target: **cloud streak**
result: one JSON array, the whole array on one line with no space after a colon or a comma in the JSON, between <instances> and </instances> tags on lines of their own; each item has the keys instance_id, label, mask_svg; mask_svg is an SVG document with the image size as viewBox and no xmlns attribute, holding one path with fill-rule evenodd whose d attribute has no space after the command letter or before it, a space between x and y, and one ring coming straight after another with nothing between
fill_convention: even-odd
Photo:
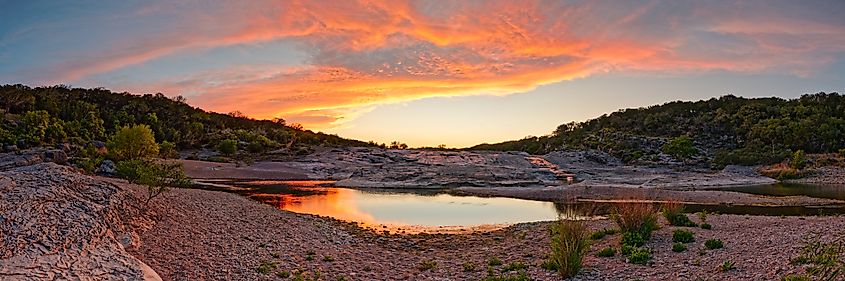
<instances>
[{"instance_id":1,"label":"cloud streak","mask_svg":"<svg viewBox=\"0 0 845 281\"><path fill-rule=\"evenodd\" d=\"M212 2L185 2L174 4L156 4L142 9L138 14L174 17L174 24L138 39L115 44L106 51L59 63L50 75L52 82L72 81L193 50L256 44L281 40L294 41L309 58L306 65L295 67L236 65L227 70L214 69L141 87L127 86L131 89L167 88L170 94L191 93L190 101L209 110L224 111L238 110L255 117L266 118L279 116L317 128L334 126L375 105L439 96L522 93L540 85L583 77L609 71L627 72L644 71L668 74L717 70L740 72L784 71L798 75L811 75L814 70L840 58L845 50L845 24L837 14L845 11L840 1L810 3L761 1L688 2L668 1L619 2L608 1L292 1Z\"/></svg>"}]
</instances>

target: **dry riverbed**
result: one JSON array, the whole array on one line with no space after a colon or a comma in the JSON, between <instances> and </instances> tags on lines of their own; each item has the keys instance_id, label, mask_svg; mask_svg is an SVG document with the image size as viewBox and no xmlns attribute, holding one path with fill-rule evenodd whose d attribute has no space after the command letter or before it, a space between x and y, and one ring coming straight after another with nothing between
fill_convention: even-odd
<instances>
[{"instance_id":1,"label":"dry riverbed","mask_svg":"<svg viewBox=\"0 0 845 281\"><path fill-rule=\"evenodd\" d=\"M488 267L498 276L512 263L521 263L527 266L526 271L534 280L560 280L555 273L539 267L549 251L548 223L527 223L485 233L447 235L443 234L389 235L362 229L350 223L281 211L233 194L201 190L177 189L154 201L157 226L140 234L141 246L132 250L134 255L157 271L166 280L284 280L284 273L320 274L322 280L337 280L340 276L350 280L477 280L488 275ZM595 258L595 252L601 248L618 245L619 235L609 236L594 243L585 263L585 269L574 280L773 280L789 273L802 272L788 261L799 253L802 239L814 231L825 233L838 233L845 229L845 221L840 217L777 217L726 215L710 215L707 221L713 225L713 230L691 228L696 234L696 242L689 244L689 250L680 254L671 251L671 231L677 227L665 226L656 232L647 245L654 250L653 263L645 266L626 263L623 257ZM710 237L725 241L725 249L706 250L701 243ZM716 267L728 259L736 264L736 269L726 272L717 272ZM613 226L607 219L588 223L593 230ZM488 266L491 258L500 259L504 265ZM141 191L141 187L119 184L137 192Z\"/></svg>"}]
</instances>

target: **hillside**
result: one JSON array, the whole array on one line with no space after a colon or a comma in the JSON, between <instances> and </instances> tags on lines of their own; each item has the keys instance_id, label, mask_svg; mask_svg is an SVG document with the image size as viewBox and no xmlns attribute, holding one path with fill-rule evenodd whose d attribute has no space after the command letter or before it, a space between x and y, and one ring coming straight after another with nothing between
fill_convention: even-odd
<instances>
[{"instance_id":1,"label":"hillside","mask_svg":"<svg viewBox=\"0 0 845 281\"><path fill-rule=\"evenodd\" d=\"M757 164L781 161L792 151L803 150L809 153L836 152L845 147L845 97L837 93L819 93L800 96L795 99L767 98L744 98L731 95L693 102L676 101L644 108L625 109L587 121L562 124L550 135L492 144L482 144L469 148L479 150L515 150L538 154L565 149L597 149L621 158L626 162L646 162L659 157L666 143L673 139L683 141L685 136L691 140L694 148L691 157L693 161L708 162L717 166L728 164Z\"/></svg>"},{"instance_id":2,"label":"hillside","mask_svg":"<svg viewBox=\"0 0 845 281\"><path fill-rule=\"evenodd\" d=\"M0 87L0 139L1 144L23 147L66 143L87 145L94 141L103 141L120 127L135 124L147 124L153 130L157 142L170 142L183 149L194 148L214 148L221 140L232 139L245 143L255 143L252 147L261 151L282 148L294 149L298 146L320 145L333 146L368 146L368 143L302 129L301 126L288 124L283 119L265 120L255 120L236 112L225 114L209 112L188 105L183 97L169 98L161 94L136 95L128 93L119 93L100 88L93 89L71 88L64 86L41 87L33 88L22 85L5 85Z\"/></svg>"}]
</instances>

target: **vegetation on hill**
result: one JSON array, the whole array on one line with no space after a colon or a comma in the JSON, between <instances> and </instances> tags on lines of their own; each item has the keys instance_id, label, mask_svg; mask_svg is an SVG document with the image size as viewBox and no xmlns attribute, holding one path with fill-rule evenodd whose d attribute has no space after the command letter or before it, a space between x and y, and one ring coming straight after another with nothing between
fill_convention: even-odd
<instances>
[{"instance_id":1,"label":"vegetation on hill","mask_svg":"<svg viewBox=\"0 0 845 281\"><path fill-rule=\"evenodd\" d=\"M695 156L700 161L708 161L716 167L728 164L761 164L779 162L789 158L794 151L802 150L808 153L823 153L836 152L845 147L845 97L837 93L818 93L805 95L795 99L767 98L742 98L731 95L694 102L678 101L644 108L626 109L583 122L573 122L561 125L550 135L494 144L480 144L469 149L488 150L514 150L540 154L562 149L597 149L621 158L624 162L647 161L665 153L682 160Z\"/></svg>"},{"instance_id":2,"label":"vegetation on hill","mask_svg":"<svg viewBox=\"0 0 845 281\"><path fill-rule=\"evenodd\" d=\"M181 149L192 148L215 148L223 140L233 140L245 149L256 152L261 152L281 148L293 149L298 146L320 145L331 146L368 146L373 144L305 130L300 126L287 124L283 119L265 120L255 120L236 112L225 114L209 112L188 105L183 97L169 98L161 94L134 95L127 93L118 93L100 88L93 89L71 88L64 85L32 88L22 85L5 85L0 88L0 143L7 145L27 146L50 145L58 143L67 143L86 145L94 141L107 142L109 136L126 126L145 125L153 132L157 143L167 143Z\"/></svg>"}]
</instances>

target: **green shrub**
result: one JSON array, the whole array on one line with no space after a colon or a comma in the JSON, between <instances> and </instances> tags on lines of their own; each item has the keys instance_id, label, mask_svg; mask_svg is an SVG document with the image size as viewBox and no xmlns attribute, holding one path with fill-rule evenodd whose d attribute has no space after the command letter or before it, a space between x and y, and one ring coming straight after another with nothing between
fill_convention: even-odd
<instances>
[{"instance_id":1,"label":"green shrub","mask_svg":"<svg viewBox=\"0 0 845 281\"><path fill-rule=\"evenodd\" d=\"M724 263L719 266L719 271L722 272L726 272L734 269L735 267L735 266L734 262L727 260L729 261L722 262Z\"/></svg>"},{"instance_id":2,"label":"green shrub","mask_svg":"<svg viewBox=\"0 0 845 281\"><path fill-rule=\"evenodd\" d=\"M466 262L462 264L464 272L472 272L476 271L476 265L470 262Z\"/></svg>"},{"instance_id":3,"label":"green shrub","mask_svg":"<svg viewBox=\"0 0 845 281\"><path fill-rule=\"evenodd\" d=\"M276 275L281 278L286 278L290 277L290 272L286 271L280 271L275 273L277 274Z\"/></svg>"},{"instance_id":4,"label":"green shrub","mask_svg":"<svg viewBox=\"0 0 845 281\"><path fill-rule=\"evenodd\" d=\"M561 219L551 227L551 246L552 250L550 260L557 264L559 274L564 278L568 278L574 276L580 271L584 257L589 249L588 230L583 221L576 220Z\"/></svg>"},{"instance_id":5,"label":"green shrub","mask_svg":"<svg viewBox=\"0 0 845 281\"><path fill-rule=\"evenodd\" d=\"M159 146L159 157L165 159L175 158L179 158L179 154L176 148L175 144L167 141L163 141Z\"/></svg>"},{"instance_id":6,"label":"green shrub","mask_svg":"<svg viewBox=\"0 0 845 281\"><path fill-rule=\"evenodd\" d=\"M158 156L159 150L159 146L156 144L153 132L148 125L141 125L125 126L120 128L111 138L107 144L110 157L117 161L138 159Z\"/></svg>"},{"instance_id":7,"label":"green shrub","mask_svg":"<svg viewBox=\"0 0 845 281\"><path fill-rule=\"evenodd\" d=\"M276 269L276 264L272 262L268 261L264 260L266 261L261 261L259 266L257 269L258 272L262 274L267 274Z\"/></svg>"},{"instance_id":8,"label":"green shrub","mask_svg":"<svg viewBox=\"0 0 845 281\"><path fill-rule=\"evenodd\" d=\"M677 229L673 231L673 242L682 243L689 243L694 242L694 233L688 230L681 229Z\"/></svg>"},{"instance_id":9,"label":"green shrub","mask_svg":"<svg viewBox=\"0 0 845 281\"><path fill-rule=\"evenodd\" d=\"M721 240L717 239L710 239L704 242L705 247L712 250L713 249L718 249L723 248L723 243Z\"/></svg>"},{"instance_id":10,"label":"green shrub","mask_svg":"<svg viewBox=\"0 0 845 281\"><path fill-rule=\"evenodd\" d=\"M687 136L680 136L670 140L662 146L663 152L670 155L679 160L685 160L697 154L698 153L697 149L693 145L692 139Z\"/></svg>"},{"instance_id":11,"label":"green shrub","mask_svg":"<svg viewBox=\"0 0 845 281\"><path fill-rule=\"evenodd\" d=\"M432 260L423 260L425 261L421 261L417 268L421 271L425 271L434 269L437 265L437 262Z\"/></svg>"},{"instance_id":12,"label":"green shrub","mask_svg":"<svg viewBox=\"0 0 845 281\"><path fill-rule=\"evenodd\" d=\"M495 257L489 259L488 264L490 266L499 266L503 264L503 262L499 259Z\"/></svg>"},{"instance_id":13,"label":"green shrub","mask_svg":"<svg viewBox=\"0 0 845 281\"><path fill-rule=\"evenodd\" d=\"M230 156L234 155L237 151L237 144L238 144L236 140L228 139L222 141L218 144L217 149L221 154L226 156Z\"/></svg>"},{"instance_id":14,"label":"green shrub","mask_svg":"<svg viewBox=\"0 0 845 281\"><path fill-rule=\"evenodd\" d=\"M140 159L129 160L121 161L116 164L116 175L121 178L128 180L129 182L147 186L148 190L148 196L145 203L147 204L154 198L160 195L166 191L168 187L189 187L192 183L191 179L184 175L182 165L178 163L159 163L155 161Z\"/></svg>"},{"instance_id":15,"label":"green shrub","mask_svg":"<svg viewBox=\"0 0 845 281\"><path fill-rule=\"evenodd\" d=\"M700 226L700 228L707 230L713 229L712 228L712 226L708 223L702 223Z\"/></svg>"},{"instance_id":16,"label":"green shrub","mask_svg":"<svg viewBox=\"0 0 845 281\"><path fill-rule=\"evenodd\" d=\"M629 256L636 248L636 247L629 245L625 245L623 244L620 248L620 253L624 256Z\"/></svg>"},{"instance_id":17,"label":"green shrub","mask_svg":"<svg viewBox=\"0 0 845 281\"><path fill-rule=\"evenodd\" d=\"M675 252L682 252L687 250L687 246L682 243L674 243L672 247L672 251Z\"/></svg>"},{"instance_id":18,"label":"green shrub","mask_svg":"<svg viewBox=\"0 0 845 281\"><path fill-rule=\"evenodd\" d=\"M603 238L608 235L612 235L616 233L616 230L614 229L609 229L605 228L605 229L598 230L592 233L590 238L593 240L599 240Z\"/></svg>"},{"instance_id":19,"label":"green shrub","mask_svg":"<svg viewBox=\"0 0 845 281\"><path fill-rule=\"evenodd\" d=\"M610 257L615 256L616 252L616 249L611 247L608 247L601 250L596 253L596 256L601 257Z\"/></svg>"},{"instance_id":20,"label":"green shrub","mask_svg":"<svg viewBox=\"0 0 845 281\"><path fill-rule=\"evenodd\" d=\"M512 262L501 269L502 272L505 272L522 270L526 269L528 266L523 263L519 262Z\"/></svg>"},{"instance_id":21,"label":"green shrub","mask_svg":"<svg viewBox=\"0 0 845 281\"><path fill-rule=\"evenodd\" d=\"M635 247L639 247L644 246L646 242L646 237L645 239L644 235L639 232L626 232L622 234L622 238L620 244L622 245L626 245Z\"/></svg>"},{"instance_id":22,"label":"green shrub","mask_svg":"<svg viewBox=\"0 0 845 281\"><path fill-rule=\"evenodd\" d=\"M545 259L541 264L540 267L546 270L553 271L557 271L559 267L556 262L553 261L549 259Z\"/></svg>"},{"instance_id":23,"label":"green shrub","mask_svg":"<svg viewBox=\"0 0 845 281\"><path fill-rule=\"evenodd\" d=\"M677 202L669 202L664 205L662 211L663 215L669 223L671 225L675 226L694 227L698 225L690 220L687 215L683 213L683 205Z\"/></svg>"},{"instance_id":24,"label":"green shrub","mask_svg":"<svg viewBox=\"0 0 845 281\"><path fill-rule=\"evenodd\" d=\"M793 153L793 154L790 160L789 166L794 169L798 169L799 170L805 168L806 164L806 160L805 153L803 150L798 150Z\"/></svg>"},{"instance_id":25,"label":"green shrub","mask_svg":"<svg viewBox=\"0 0 845 281\"><path fill-rule=\"evenodd\" d=\"M643 203L623 203L617 205L612 216L612 218L619 228L622 233L637 232L641 234L646 241L649 238L652 231L656 230L658 228L657 219L657 210L653 204Z\"/></svg>"},{"instance_id":26,"label":"green shrub","mask_svg":"<svg viewBox=\"0 0 845 281\"><path fill-rule=\"evenodd\" d=\"M629 263L638 264L644 265L649 263L652 258L652 254L650 249L643 247L637 248L632 251L628 257Z\"/></svg>"}]
</instances>

